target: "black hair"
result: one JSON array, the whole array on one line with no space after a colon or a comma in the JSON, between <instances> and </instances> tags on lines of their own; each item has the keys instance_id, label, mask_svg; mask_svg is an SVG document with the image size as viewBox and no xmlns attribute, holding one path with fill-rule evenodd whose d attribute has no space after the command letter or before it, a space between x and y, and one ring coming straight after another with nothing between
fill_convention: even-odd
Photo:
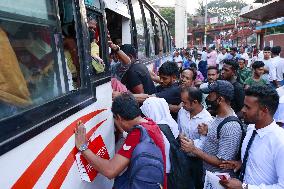
<instances>
[{"instance_id":1,"label":"black hair","mask_svg":"<svg viewBox=\"0 0 284 189\"><path fill-rule=\"evenodd\" d=\"M141 113L138 102L136 101L134 95L128 92L126 92L114 98L111 109L114 115L116 116L118 115L122 117L123 119L128 120L132 120L141 115Z\"/></svg>"},{"instance_id":2,"label":"black hair","mask_svg":"<svg viewBox=\"0 0 284 189\"><path fill-rule=\"evenodd\" d=\"M182 87L181 92L183 93L187 93L190 99L190 102L194 102L192 101L197 100L197 102L201 104L202 103L203 95L203 94L199 88L193 87Z\"/></svg>"},{"instance_id":3,"label":"black hair","mask_svg":"<svg viewBox=\"0 0 284 189\"><path fill-rule=\"evenodd\" d=\"M271 51L271 47L267 46L266 47L265 46L263 50L266 51Z\"/></svg>"},{"instance_id":4,"label":"black hair","mask_svg":"<svg viewBox=\"0 0 284 189\"><path fill-rule=\"evenodd\" d=\"M174 62L168 61L164 63L163 63L159 69L159 75L172 76L178 76L179 72L179 69L176 63Z\"/></svg>"},{"instance_id":5,"label":"black hair","mask_svg":"<svg viewBox=\"0 0 284 189\"><path fill-rule=\"evenodd\" d=\"M278 107L279 103L279 96L276 90L274 89L270 86L264 85L265 86L255 85L250 87L246 90L245 89L245 94L246 96L250 96L257 97L259 104L268 108L269 112L272 117L275 113Z\"/></svg>"},{"instance_id":6,"label":"black hair","mask_svg":"<svg viewBox=\"0 0 284 189\"><path fill-rule=\"evenodd\" d=\"M271 51L273 55L279 55L281 51L281 47L279 46L274 46L276 47L272 47Z\"/></svg>"},{"instance_id":7,"label":"black hair","mask_svg":"<svg viewBox=\"0 0 284 189\"><path fill-rule=\"evenodd\" d=\"M205 51L208 49L205 47L203 47L202 50Z\"/></svg>"},{"instance_id":8,"label":"black hair","mask_svg":"<svg viewBox=\"0 0 284 189\"><path fill-rule=\"evenodd\" d=\"M197 70L197 66L196 63L191 63L190 66L192 68L196 68Z\"/></svg>"},{"instance_id":9,"label":"black hair","mask_svg":"<svg viewBox=\"0 0 284 189\"><path fill-rule=\"evenodd\" d=\"M244 62L245 64L245 59L243 58L238 58L238 61L240 61L240 60Z\"/></svg>"},{"instance_id":10,"label":"black hair","mask_svg":"<svg viewBox=\"0 0 284 189\"><path fill-rule=\"evenodd\" d=\"M191 67L190 68L186 68L182 69L180 73L184 72L186 70L190 70L193 74L192 80L194 81L195 80L197 76L197 72Z\"/></svg>"},{"instance_id":11,"label":"black hair","mask_svg":"<svg viewBox=\"0 0 284 189\"><path fill-rule=\"evenodd\" d=\"M237 48L236 47L232 47L231 50L232 51L233 51L237 52Z\"/></svg>"},{"instance_id":12,"label":"black hair","mask_svg":"<svg viewBox=\"0 0 284 189\"><path fill-rule=\"evenodd\" d=\"M217 74L219 74L219 69L215 66L210 66L207 68L207 72L210 70L216 70Z\"/></svg>"},{"instance_id":13,"label":"black hair","mask_svg":"<svg viewBox=\"0 0 284 189\"><path fill-rule=\"evenodd\" d=\"M263 61L256 61L252 64L252 68L255 69L262 67L264 67L265 63L264 65Z\"/></svg>"},{"instance_id":14,"label":"black hair","mask_svg":"<svg viewBox=\"0 0 284 189\"><path fill-rule=\"evenodd\" d=\"M129 44L125 44L120 47L120 48L125 54L129 56L130 54L135 60L137 57L137 52L133 45Z\"/></svg>"},{"instance_id":15,"label":"black hair","mask_svg":"<svg viewBox=\"0 0 284 189\"><path fill-rule=\"evenodd\" d=\"M225 59L224 62L224 64L230 65L234 71L237 71L239 67L238 62L237 64L236 60L230 59Z\"/></svg>"}]
</instances>

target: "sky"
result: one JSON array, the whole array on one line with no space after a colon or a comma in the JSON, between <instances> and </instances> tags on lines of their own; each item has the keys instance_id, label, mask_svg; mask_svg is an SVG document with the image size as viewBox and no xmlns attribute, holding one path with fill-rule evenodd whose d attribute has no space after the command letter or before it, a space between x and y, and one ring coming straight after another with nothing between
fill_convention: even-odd
<instances>
[{"instance_id":1,"label":"sky","mask_svg":"<svg viewBox=\"0 0 284 189\"><path fill-rule=\"evenodd\" d=\"M197 8L198 8L198 4L199 0L185 0L187 4L187 12L191 14L194 14ZM156 4L162 6L174 6L175 4L175 0L150 0ZM253 3L254 0L245 0L245 2L247 2L249 4ZM212 0L206 0L209 2ZM205 0L203 0L204 2L205 4Z\"/></svg>"}]
</instances>

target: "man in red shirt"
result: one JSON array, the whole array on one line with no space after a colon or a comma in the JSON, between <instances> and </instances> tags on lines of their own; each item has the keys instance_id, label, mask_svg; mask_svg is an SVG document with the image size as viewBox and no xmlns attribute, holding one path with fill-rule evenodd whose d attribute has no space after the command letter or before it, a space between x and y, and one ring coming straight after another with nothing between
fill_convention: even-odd
<instances>
[{"instance_id":1,"label":"man in red shirt","mask_svg":"<svg viewBox=\"0 0 284 189\"><path fill-rule=\"evenodd\" d=\"M139 125L143 126L147 131L149 135L162 152L164 165L164 184L163 188L167 189L166 177L165 170L166 170L165 165L166 161L165 154L165 148L162 134L158 126L151 119L147 118L142 118L139 106L133 95L129 93L123 93L115 98L114 98L112 106L112 110L114 117L114 121L116 125L125 131L129 133L125 140L125 141L118 153L114 155L113 159L108 160L101 158L93 153L87 146L86 135L86 130L84 126L80 125L75 131L75 143L77 148L92 166L94 168L100 173L110 179L117 177L130 163L133 151L137 145L140 141L141 134L139 129L133 129L134 126Z\"/></svg>"}]
</instances>

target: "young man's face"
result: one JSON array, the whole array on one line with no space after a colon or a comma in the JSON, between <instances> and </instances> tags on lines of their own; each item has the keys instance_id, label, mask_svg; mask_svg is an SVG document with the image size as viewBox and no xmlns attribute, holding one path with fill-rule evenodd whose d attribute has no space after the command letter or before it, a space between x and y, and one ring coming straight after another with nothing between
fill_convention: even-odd
<instances>
[{"instance_id":1,"label":"young man's face","mask_svg":"<svg viewBox=\"0 0 284 189\"><path fill-rule=\"evenodd\" d=\"M184 87L191 87L193 83L193 72L190 70L184 70L181 74L180 79L181 85Z\"/></svg>"},{"instance_id":2,"label":"young man's face","mask_svg":"<svg viewBox=\"0 0 284 189\"><path fill-rule=\"evenodd\" d=\"M271 55L271 51L265 51L263 52L264 54L264 59L266 60L270 59Z\"/></svg>"},{"instance_id":3,"label":"young man's face","mask_svg":"<svg viewBox=\"0 0 284 189\"><path fill-rule=\"evenodd\" d=\"M202 55L198 54L197 59L200 60L201 60L201 56Z\"/></svg>"},{"instance_id":4,"label":"young man's face","mask_svg":"<svg viewBox=\"0 0 284 189\"><path fill-rule=\"evenodd\" d=\"M222 78L222 79L230 81L233 77L235 75L235 71L233 69L231 65L225 64L224 63L221 74Z\"/></svg>"},{"instance_id":5,"label":"young man's face","mask_svg":"<svg viewBox=\"0 0 284 189\"><path fill-rule=\"evenodd\" d=\"M222 54L225 54L226 53L226 49L222 49Z\"/></svg>"},{"instance_id":6,"label":"young man's face","mask_svg":"<svg viewBox=\"0 0 284 189\"><path fill-rule=\"evenodd\" d=\"M162 87L169 87L174 84L176 80L176 76L175 75L171 76L163 75L159 75L160 79L160 83Z\"/></svg>"},{"instance_id":7,"label":"young man's face","mask_svg":"<svg viewBox=\"0 0 284 189\"><path fill-rule=\"evenodd\" d=\"M246 124L254 124L260 120L263 115L262 112L263 107L262 107L259 105L257 97L249 96L245 96L244 102L244 106L241 111L243 112L243 114L244 120Z\"/></svg>"},{"instance_id":8,"label":"young man's face","mask_svg":"<svg viewBox=\"0 0 284 189\"><path fill-rule=\"evenodd\" d=\"M218 70L213 69L209 69L207 73L207 78L209 83L212 83L218 79L219 75L217 71Z\"/></svg>"},{"instance_id":9,"label":"young man's face","mask_svg":"<svg viewBox=\"0 0 284 189\"><path fill-rule=\"evenodd\" d=\"M239 67L240 70L244 69L245 65L245 64L244 60L240 60L238 61Z\"/></svg>"},{"instance_id":10,"label":"young man's face","mask_svg":"<svg viewBox=\"0 0 284 189\"><path fill-rule=\"evenodd\" d=\"M255 74L259 77L261 77L264 73L264 67L259 67L261 68L256 68L254 71Z\"/></svg>"}]
</instances>

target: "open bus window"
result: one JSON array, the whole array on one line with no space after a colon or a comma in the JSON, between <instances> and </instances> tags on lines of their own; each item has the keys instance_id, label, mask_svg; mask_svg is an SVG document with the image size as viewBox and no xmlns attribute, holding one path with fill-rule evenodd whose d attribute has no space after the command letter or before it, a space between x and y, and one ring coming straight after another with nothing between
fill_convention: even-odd
<instances>
[{"instance_id":1,"label":"open bus window","mask_svg":"<svg viewBox=\"0 0 284 189\"><path fill-rule=\"evenodd\" d=\"M139 59L144 58L146 54L145 49L146 45L145 44L145 37L144 26L143 22L141 9L140 2L137 0L132 0L133 13L134 13L136 27L137 33L137 37L138 53L138 57Z\"/></svg>"},{"instance_id":2,"label":"open bus window","mask_svg":"<svg viewBox=\"0 0 284 189\"><path fill-rule=\"evenodd\" d=\"M94 70L96 74L99 74L104 72L105 70L105 65L102 54L102 48L101 41L102 43L100 29L100 24L99 19L97 15L91 11L90 10L87 14L88 27L89 31L90 40L91 52L91 57L92 61L91 63Z\"/></svg>"},{"instance_id":3,"label":"open bus window","mask_svg":"<svg viewBox=\"0 0 284 189\"><path fill-rule=\"evenodd\" d=\"M150 11L144 6L145 19L146 19L148 34L147 38L148 38L149 43L147 44L148 46L149 52L149 56L152 57L155 55L155 48L154 44L155 46L154 37L154 26L152 25L151 14L150 16Z\"/></svg>"},{"instance_id":4,"label":"open bus window","mask_svg":"<svg viewBox=\"0 0 284 189\"><path fill-rule=\"evenodd\" d=\"M48 17L41 16L45 15L39 11L35 15L39 17L27 17L28 21L19 21L13 20L13 17L9 18L0 18L0 105L0 120L33 108L46 103L62 95L79 87L80 84L73 85L72 76L73 74L78 76L79 70L76 70L76 66L72 65L66 68L62 61L64 56L61 50L61 35L57 32L56 23L50 15L56 15L48 9L48 2L44 2ZM13 7L11 5L9 10L15 13L17 6ZM67 61L69 56L65 54ZM77 48L74 45L73 49ZM42 0L38 2L43 3ZM48 20L42 20L46 18Z\"/></svg>"}]
</instances>

